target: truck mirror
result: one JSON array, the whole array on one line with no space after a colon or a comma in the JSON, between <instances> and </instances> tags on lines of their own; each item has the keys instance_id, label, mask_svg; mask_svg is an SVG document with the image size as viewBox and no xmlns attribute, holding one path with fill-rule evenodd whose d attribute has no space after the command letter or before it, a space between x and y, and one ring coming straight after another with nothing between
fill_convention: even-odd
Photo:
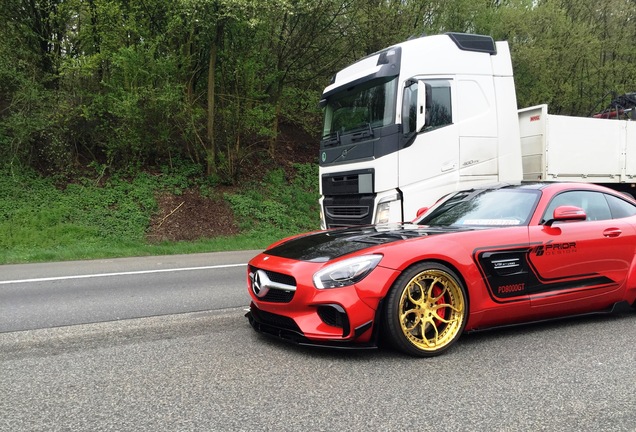
<instances>
[{"instance_id":1,"label":"truck mirror","mask_svg":"<svg viewBox=\"0 0 636 432\"><path fill-rule=\"evenodd\" d=\"M426 83L422 80L418 80L418 84L417 107L417 116L416 129L419 133L423 130L426 125L429 114L429 110L432 104L432 88L430 84Z\"/></svg>"}]
</instances>

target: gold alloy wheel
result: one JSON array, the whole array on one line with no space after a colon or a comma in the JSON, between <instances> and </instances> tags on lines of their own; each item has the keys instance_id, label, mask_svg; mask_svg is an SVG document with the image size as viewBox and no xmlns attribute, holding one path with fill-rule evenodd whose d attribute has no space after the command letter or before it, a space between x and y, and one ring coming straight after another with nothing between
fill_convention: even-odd
<instances>
[{"instance_id":1,"label":"gold alloy wheel","mask_svg":"<svg viewBox=\"0 0 636 432\"><path fill-rule=\"evenodd\" d=\"M400 327L407 340L419 350L432 354L451 344L463 330L466 308L464 291L457 280L447 272L438 268L429 268L415 275L405 286L400 297L398 309Z\"/></svg>"}]
</instances>

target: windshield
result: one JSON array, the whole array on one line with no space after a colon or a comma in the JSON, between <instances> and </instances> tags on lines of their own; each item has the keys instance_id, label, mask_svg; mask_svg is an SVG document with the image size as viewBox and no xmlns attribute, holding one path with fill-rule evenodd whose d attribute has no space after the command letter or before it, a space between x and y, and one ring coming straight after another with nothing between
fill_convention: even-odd
<instances>
[{"instance_id":1,"label":"windshield","mask_svg":"<svg viewBox=\"0 0 636 432\"><path fill-rule=\"evenodd\" d=\"M437 207L430 210L417 224L423 225L436 226L518 226L528 224L540 195L540 191L523 189L489 189L482 190L463 191L453 195L443 202Z\"/></svg>"},{"instance_id":2,"label":"windshield","mask_svg":"<svg viewBox=\"0 0 636 432\"><path fill-rule=\"evenodd\" d=\"M329 97L324 112L324 121L323 138L336 134L342 134L358 130L371 128L393 124L395 117L395 112L397 77L385 77L376 79L351 87Z\"/></svg>"}]
</instances>

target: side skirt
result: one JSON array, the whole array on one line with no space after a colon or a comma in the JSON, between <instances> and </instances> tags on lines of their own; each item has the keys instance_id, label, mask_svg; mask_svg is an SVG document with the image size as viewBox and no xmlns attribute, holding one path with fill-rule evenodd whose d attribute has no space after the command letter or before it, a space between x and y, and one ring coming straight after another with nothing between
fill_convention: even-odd
<instances>
[{"instance_id":1,"label":"side skirt","mask_svg":"<svg viewBox=\"0 0 636 432\"><path fill-rule=\"evenodd\" d=\"M624 313L634 312L636 309L630 305L627 301L622 301L616 303L611 307L609 309L584 313L544 319L531 321L526 321L517 323L501 325L492 327L471 329L465 332L465 334L475 333L497 329L511 328L542 323L559 321L582 317L601 315L621 314Z\"/></svg>"}]
</instances>

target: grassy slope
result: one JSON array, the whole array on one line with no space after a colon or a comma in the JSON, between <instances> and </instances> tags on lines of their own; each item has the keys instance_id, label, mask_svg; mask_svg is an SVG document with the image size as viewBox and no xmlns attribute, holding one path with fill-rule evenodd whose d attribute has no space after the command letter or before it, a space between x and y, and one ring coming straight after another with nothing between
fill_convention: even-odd
<instances>
[{"instance_id":1,"label":"grassy slope","mask_svg":"<svg viewBox=\"0 0 636 432\"><path fill-rule=\"evenodd\" d=\"M267 173L261 181L249 183L235 193L226 196L232 207L241 232L237 236L202 239L192 242L174 242L150 243L146 238L152 216L157 210L156 191L169 191L179 194L184 188L195 187L213 193L215 187L191 171L165 172L160 175L139 174L133 179L112 178L99 186L94 179L86 178L61 188L55 186L52 181L30 172L0 169L0 264L162 254L187 253L263 248L283 236L316 228L318 224L317 189L317 167L310 164L295 164L290 180L280 168Z\"/></svg>"}]
</instances>

